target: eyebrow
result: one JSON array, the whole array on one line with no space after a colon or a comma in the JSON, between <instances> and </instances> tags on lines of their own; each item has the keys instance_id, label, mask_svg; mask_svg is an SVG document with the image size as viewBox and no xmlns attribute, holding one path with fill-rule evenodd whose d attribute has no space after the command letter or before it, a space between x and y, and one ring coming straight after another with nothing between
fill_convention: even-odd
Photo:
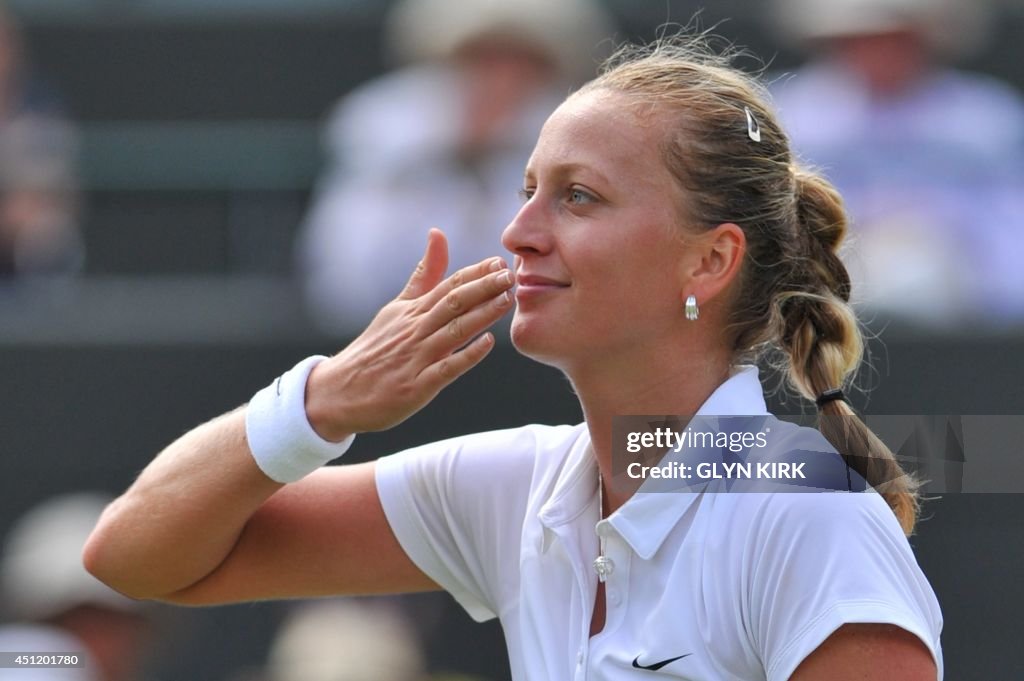
<instances>
[{"instance_id":1,"label":"eyebrow","mask_svg":"<svg viewBox=\"0 0 1024 681\"><path fill-rule=\"evenodd\" d=\"M569 162L556 164L548 170L549 172L556 175L563 176L578 172L589 173L595 175L598 180L607 184L612 184L605 175L591 165L575 162ZM527 179L536 173L527 165L524 175L524 179Z\"/></svg>"}]
</instances>

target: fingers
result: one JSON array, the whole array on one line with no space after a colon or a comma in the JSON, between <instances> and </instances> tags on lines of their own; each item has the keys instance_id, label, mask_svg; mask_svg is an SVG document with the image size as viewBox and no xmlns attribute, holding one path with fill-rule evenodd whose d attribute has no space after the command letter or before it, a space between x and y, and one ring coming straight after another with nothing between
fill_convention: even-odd
<instances>
[{"instance_id":1,"label":"fingers","mask_svg":"<svg viewBox=\"0 0 1024 681\"><path fill-rule=\"evenodd\" d=\"M448 353L488 327L507 312L513 301L510 289L514 283L510 270L503 268L484 277L462 285L448 292L425 315L422 328L425 345L433 353Z\"/></svg>"},{"instance_id":2,"label":"fingers","mask_svg":"<svg viewBox=\"0 0 1024 681\"><path fill-rule=\"evenodd\" d=\"M339 406L331 412L345 415L344 432L358 432L384 429L399 423L424 406L442 389L482 361L495 345L494 335L484 331L512 308L513 300L510 290L514 280L504 260L494 257L458 271L445 280L444 275L448 263L447 240L441 231L431 229L423 258L399 297L384 307L363 333L332 359L338 367L337 375L346 377L339 384L334 399Z\"/></svg>"},{"instance_id":3,"label":"fingers","mask_svg":"<svg viewBox=\"0 0 1024 681\"><path fill-rule=\"evenodd\" d=\"M404 290L399 296L400 299L415 299L436 288L443 278L448 266L448 247L447 240L443 232L438 229L431 229L428 233L427 246L423 257L417 265Z\"/></svg>"},{"instance_id":4,"label":"fingers","mask_svg":"<svg viewBox=\"0 0 1024 681\"><path fill-rule=\"evenodd\" d=\"M499 257L491 258L459 270L444 280L444 271L447 265L447 241L441 230L430 230L426 252L399 299L415 302L417 331L411 336L419 346L416 352L425 363L417 374L417 381L424 390L434 394L480 362L494 345L493 334L480 334L512 308L513 300L510 290L514 283L514 278L505 261Z\"/></svg>"},{"instance_id":5,"label":"fingers","mask_svg":"<svg viewBox=\"0 0 1024 681\"><path fill-rule=\"evenodd\" d=\"M449 354L424 369L419 377L428 389L435 394L481 362L493 348L495 343L492 333L484 333L475 339L460 351Z\"/></svg>"},{"instance_id":6,"label":"fingers","mask_svg":"<svg viewBox=\"0 0 1024 681\"><path fill-rule=\"evenodd\" d=\"M501 257L494 257L460 269L422 296L422 302L426 308L436 307L439 302L449 293L465 285L507 269L507 265Z\"/></svg>"},{"instance_id":7,"label":"fingers","mask_svg":"<svg viewBox=\"0 0 1024 681\"><path fill-rule=\"evenodd\" d=\"M504 294L464 314L453 318L429 337L422 341L422 348L426 358L439 358L444 357L456 351L470 340L491 326L511 308L511 294Z\"/></svg>"},{"instance_id":8,"label":"fingers","mask_svg":"<svg viewBox=\"0 0 1024 681\"><path fill-rule=\"evenodd\" d=\"M496 258L496 262L485 262L487 275L459 285L456 277L456 287L443 296L426 315L424 329L434 331L421 340L420 349L427 358L435 358L420 373L418 378L426 384L428 390L438 391L478 364L490 350L494 343L493 335L489 333L479 335L509 311L513 304L512 287L514 279L502 260ZM469 276L479 275L479 265L463 271Z\"/></svg>"}]
</instances>

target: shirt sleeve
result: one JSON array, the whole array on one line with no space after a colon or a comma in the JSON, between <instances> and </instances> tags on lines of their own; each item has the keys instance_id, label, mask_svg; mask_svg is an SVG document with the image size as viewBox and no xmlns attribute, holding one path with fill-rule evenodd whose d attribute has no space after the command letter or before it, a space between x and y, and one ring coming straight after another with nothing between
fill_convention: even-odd
<instances>
[{"instance_id":1,"label":"shirt sleeve","mask_svg":"<svg viewBox=\"0 0 1024 681\"><path fill-rule=\"evenodd\" d=\"M376 486L386 516L395 535L411 560L428 576L453 595L475 620L484 621L500 615L513 569L518 570L522 528L536 452L536 439L530 427L460 437L416 448L378 460L376 467Z\"/></svg>"},{"instance_id":2,"label":"shirt sleeve","mask_svg":"<svg viewBox=\"0 0 1024 681\"><path fill-rule=\"evenodd\" d=\"M799 664L839 627L848 623L878 623L895 625L917 636L934 656L941 681L943 672L940 638L942 618L934 592L921 571L899 524L883 498L874 492L854 493L820 493L769 494L755 536L749 596L748 628L763 663L768 681L786 681Z\"/></svg>"}]
</instances>

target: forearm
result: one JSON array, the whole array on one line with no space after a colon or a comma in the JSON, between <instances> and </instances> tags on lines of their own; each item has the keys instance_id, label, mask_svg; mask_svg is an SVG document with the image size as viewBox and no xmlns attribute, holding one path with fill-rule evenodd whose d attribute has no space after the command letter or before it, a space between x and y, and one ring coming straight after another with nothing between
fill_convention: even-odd
<instances>
[{"instance_id":1,"label":"forearm","mask_svg":"<svg viewBox=\"0 0 1024 681\"><path fill-rule=\"evenodd\" d=\"M107 508L85 547L84 560L89 571L114 588L135 598L159 598L190 586L215 570L231 551L248 519L282 485L269 479L255 464L247 444L244 409L239 409L197 427L170 445L146 468L129 490Z\"/></svg>"}]
</instances>

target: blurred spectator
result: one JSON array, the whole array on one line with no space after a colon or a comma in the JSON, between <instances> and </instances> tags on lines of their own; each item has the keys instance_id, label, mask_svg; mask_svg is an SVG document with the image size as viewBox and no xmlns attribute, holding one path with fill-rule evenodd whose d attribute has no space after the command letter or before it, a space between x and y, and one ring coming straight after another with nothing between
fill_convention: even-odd
<instances>
[{"instance_id":1,"label":"blurred spectator","mask_svg":"<svg viewBox=\"0 0 1024 681\"><path fill-rule=\"evenodd\" d=\"M78 205L75 160L77 145L75 130L63 115L57 97L31 74L18 29L13 18L0 5L0 279L38 275L64 275L76 273L82 266L84 252L77 224Z\"/></svg>"},{"instance_id":2,"label":"blurred spectator","mask_svg":"<svg viewBox=\"0 0 1024 681\"><path fill-rule=\"evenodd\" d=\"M0 650L10 652L80 653L86 662L83 668L55 670L30 669L26 670L0 669L0 681L63 681L137 681L150 638L151 617L143 605L111 590L86 572L81 561L81 552L87 538L109 498L91 493L78 493L50 499L31 509L18 520L8 534L0 562L0 592L4 614L17 622L0 627Z\"/></svg>"},{"instance_id":3,"label":"blurred spectator","mask_svg":"<svg viewBox=\"0 0 1024 681\"><path fill-rule=\"evenodd\" d=\"M330 159L299 243L299 269L315 319L330 330L344 332L360 329L382 305L400 292L423 250L428 228L438 226L450 236L451 270L503 252L499 235L517 211L524 168L543 121L568 92L571 83L594 73L600 41L611 33L609 18L590 0L402 0L389 17L388 34L393 55L411 64L355 89L330 115L326 130Z\"/></svg>"},{"instance_id":4,"label":"blurred spectator","mask_svg":"<svg viewBox=\"0 0 1024 681\"><path fill-rule=\"evenodd\" d=\"M383 599L335 599L335 600L305 603L296 608L283 624L272 644L268 659L268 681L421 681L425 674L425 659L414 628L399 609Z\"/></svg>"},{"instance_id":5,"label":"blurred spectator","mask_svg":"<svg viewBox=\"0 0 1024 681\"><path fill-rule=\"evenodd\" d=\"M869 309L931 325L952 328L980 320L999 323L1024 321L1024 103L1011 87L993 78L951 69L941 63L978 43L985 33L985 3L937 0L777 0L779 27L813 55L809 64L774 85L774 95L784 123L802 159L822 168L843 193L853 220L852 250L846 256L854 281L854 298Z\"/></svg>"},{"instance_id":6,"label":"blurred spectator","mask_svg":"<svg viewBox=\"0 0 1024 681\"><path fill-rule=\"evenodd\" d=\"M295 602L270 645L265 668L259 671L243 670L231 677L231 681L488 681L480 677L453 673L428 673L428 662L422 638L424 622L416 620L402 597L384 596L380 597L342 597L323 600Z\"/></svg>"}]
</instances>

